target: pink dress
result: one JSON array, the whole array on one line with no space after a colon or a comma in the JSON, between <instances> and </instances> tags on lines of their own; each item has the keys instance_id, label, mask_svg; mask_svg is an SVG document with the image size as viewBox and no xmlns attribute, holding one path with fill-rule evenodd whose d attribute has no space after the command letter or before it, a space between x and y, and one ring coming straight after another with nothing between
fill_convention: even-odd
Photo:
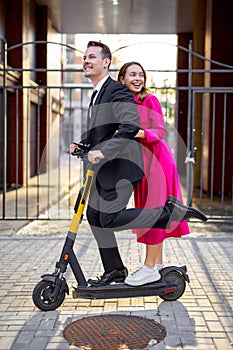
<instances>
[{"instance_id":1,"label":"pink dress","mask_svg":"<svg viewBox=\"0 0 233 350\"><path fill-rule=\"evenodd\" d=\"M140 126L145 132L146 139L139 138L142 146L144 165L144 169L145 175L135 189L134 192L135 207L142 208L152 208L164 205L169 195L174 196L182 201L182 194L175 160L171 151L167 143L164 139L166 135L166 129L161 106L157 98L153 94L148 94L143 102L139 101L136 95L134 99L137 104L140 117ZM173 237L180 237L190 233L187 221L181 223L173 222L169 229L134 229L133 232L137 234L137 241L149 245L162 243L166 238Z\"/></svg>"}]
</instances>

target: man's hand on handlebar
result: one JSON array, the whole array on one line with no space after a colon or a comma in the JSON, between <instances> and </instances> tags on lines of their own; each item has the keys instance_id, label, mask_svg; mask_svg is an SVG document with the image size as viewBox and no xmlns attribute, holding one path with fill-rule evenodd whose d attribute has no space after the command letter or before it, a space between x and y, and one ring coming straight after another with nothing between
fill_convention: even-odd
<instances>
[{"instance_id":1,"label":"man's hand on handlebar","mask_svg":"<svg viewBox=\"0 0 233 350\"><path fill-rule=\"evenodd\" d=\"M78 152L82 150L81 149L77 143L73 143L71 144L70 145L70 154L75 155L77 154L77 158L80 158L81 154Z\"/></svg>"},{"instance_id":2,"label":"man's hand on handlebar","mask_svg":"<svg viewBox=\"0 0 233 350\"><path fill-rule=\"evenodd\" d=\"M100 160L105 158L105 157L100 150L92 150L94 151L89 151L88 154L88 160L91 164L95 164L99 163Z\"/></svg>"},{"instance_id":3,"label":"man's hand on handlebar","mask_svg":"<svg viewBox=\"0 0 233 350\"><path fill-rule=\"evenodd\" d=\"M96 164L99 163L100 160L105 158L105 157L100 150L97 150L89 151L90 147L89 145L84 145L80 143L72 142L74 143L70 144L70 154L74 155L72 156L77 156L77 158L82 158L87 157L88 161L92 164Z\"/></svg>"},{"instance_id":4,"label":"man's hand on handlebar","mask_svg":"<svg viewBox=\"0 0 233 350\"><path fill-rule=\"evenodd\" d=\"M88 153L90 149L90 145L86 144L79 143L75 142L73 142L70 146L70 152L73 156L77 156L77 158L87 158L87 153Z\"/></svg>"}]
</instances>

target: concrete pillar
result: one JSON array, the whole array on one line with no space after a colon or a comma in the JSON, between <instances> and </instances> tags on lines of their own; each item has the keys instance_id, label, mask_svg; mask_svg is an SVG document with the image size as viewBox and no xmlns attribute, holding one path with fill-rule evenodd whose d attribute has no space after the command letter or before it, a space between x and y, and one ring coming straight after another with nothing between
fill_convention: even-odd
<instances>
[{"instance_id":1,"label":"concrete pillar","mask_svg":"<svg viewBox=\"0 0 233 350\"><path fill-rule=\"evenodd\" d=\"M204 169L204 188L207 192L211 189L216 193L222 192L222 184L224 183L223 191L227 193L232 191L233 152L232 142L233 128L233 120L232 116L233 104L233 94L227 94L225 102L224 99L224 94L215 94L215 101L213 101L213 96L210 96L205 112L205 123L207 127L205 134L204 151L204 161L206 165ZM232 19L232 0L206 0L205 45L205 57L228 65L233 66L233 55L232 44L233 40ZM232 73L209 73L205 74L204 85L214 87L232 87ZM227 69L226 67L222 67L212 62L206 62L205 68L218 69ZM211 184L211 166L214 176L212 180L213 188L210 188ZM225 171L225 175L223 179L223 171ZM224 113L226 118L224 123ZM225 167L223 166L225 161Z\"/></svg>"},{"instance_id":2,"label":"concrete pillar","mask_svg":"<svg viewBox=\"0 0 233 350\"><path fill-rule=\"evenodd\" d=\"M200 0L194 0L194 9L193 7L194 15L194 21L193 44L193 51L203 56L205 55L205 37L206 15L206 1ZM195 100L194 131L194 147L197 147L197 153L196 155L197 163L194 167L194 186L199 188L200 180L199 182L200 177L201 153L201 136L202 114L202 94L195 94ZM193 73L193 86L204 86L204 73ZM204 69L205 65L205 61L197 56L193 56L193 69Z\"/></svg>"}]
</instances>

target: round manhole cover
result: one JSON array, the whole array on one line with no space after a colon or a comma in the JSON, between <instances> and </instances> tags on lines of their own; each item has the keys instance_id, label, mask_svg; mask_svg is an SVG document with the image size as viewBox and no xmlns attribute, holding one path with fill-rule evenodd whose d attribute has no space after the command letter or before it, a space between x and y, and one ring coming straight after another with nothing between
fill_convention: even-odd
<instances>
[{"instance_id":1,"label":"round manhole cover","mask_svg":"<svg viewBox=\"0 0 233 350\"><path fill-rule=\"evenodd\" d=\"M153 320L137 316L115 315L99 315L101 316L86 317L69 324L64 330L64 337L71 345L75 345L81 350L140 350L154 345L162 341L166 336L166 331L163 326Z\"/></svg>"}]
</instances>

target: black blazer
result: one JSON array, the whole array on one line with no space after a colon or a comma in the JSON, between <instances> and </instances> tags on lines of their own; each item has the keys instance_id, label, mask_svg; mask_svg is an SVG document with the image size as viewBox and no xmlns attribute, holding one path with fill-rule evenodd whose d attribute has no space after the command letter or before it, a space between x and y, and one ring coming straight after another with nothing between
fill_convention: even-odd
<instances>
[{"instance_id":1,"label":"black blazer","mask_svg":"<svg viewBox=\"0 0 233 350\"><path fill-rule=\"evenodd\" d=\"M103 85L97 96L95 103L92 108L91 117L88 123L88 129L86 137L81 141L90 145L91 149L99 149L107 157L99 163L95 168L97 174L97 178L101 185L106 189L113 189L120 180L126 179L132 183L140 180L144 176L143 167L143 163L140 142L134 137L139 130L140 122L137 107L134 101L131 91L124 85L116 81L109 77Z\"/></svg>"}]
</instances>

